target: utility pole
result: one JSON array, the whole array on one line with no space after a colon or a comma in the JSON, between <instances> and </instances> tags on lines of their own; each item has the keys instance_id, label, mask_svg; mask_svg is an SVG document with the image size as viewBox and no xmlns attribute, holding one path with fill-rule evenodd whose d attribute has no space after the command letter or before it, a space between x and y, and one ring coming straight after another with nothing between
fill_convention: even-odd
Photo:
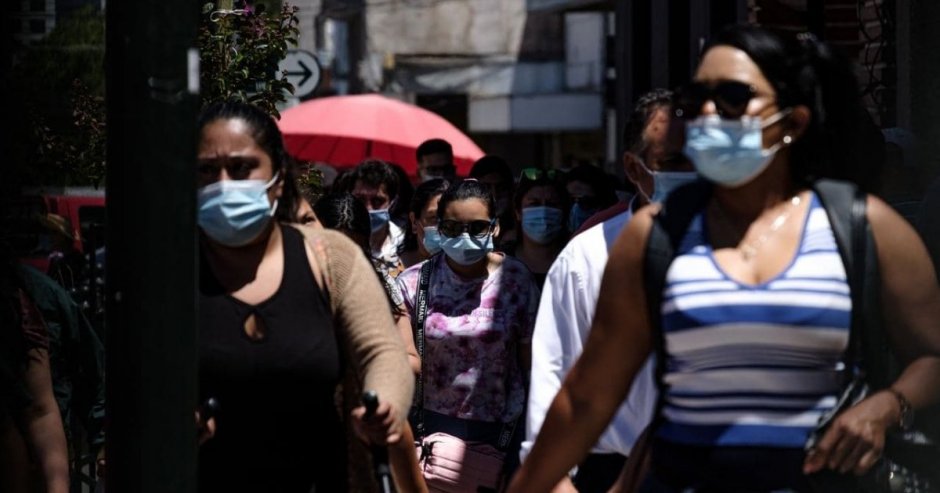
<instances>
[{"instance_id":1,"label":"utility pole","mask_svg":"<svg viewBox=\"0 0 940 493\"><path fill-rule=\"evenodd\" d=\"M615 4L615 35L614 50L616 78L615 82L616 134L616 162L620 162L621 157L626 150L620 136L631 110L634 93L633 77L634 67L632 54L633 48L633 7L633 0L617 0Z\"/></svg>"},{"instance_id":2,"label":"utility pole","mask_svg":"<svg viewBox=\"0 0 940 493\"><path fill-rule=\"evenodd\" d=\"M191 493L197 490L197 449L194 417L197 390L196 284L197 247L195 229L195 123L198 107L198 54L195 49L200 3L187 0L139 0L108 2L106 52L108 127L107 158L107 406L107 490L112 492L159 493Z\"/></svg>"}]
</instances>

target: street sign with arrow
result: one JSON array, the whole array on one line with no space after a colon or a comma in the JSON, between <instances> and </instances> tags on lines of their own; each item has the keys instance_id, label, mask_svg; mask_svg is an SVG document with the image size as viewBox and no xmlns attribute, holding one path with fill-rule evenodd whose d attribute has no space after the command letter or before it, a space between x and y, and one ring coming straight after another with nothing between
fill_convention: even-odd
<instances>
[{"instance_id":1,"label":"street sign with arrow","mask_svg":"<svg viewBox=\"0 0 940 493\"><path fill-rule=\"evenodd\" d=\"M294 97L304 97L314 92L319 85L321 78L321 69L315 55L307 51L301 50L288 50L286 57L279 64L278 69L295 88Z\"/></svg>"}]
</instances>

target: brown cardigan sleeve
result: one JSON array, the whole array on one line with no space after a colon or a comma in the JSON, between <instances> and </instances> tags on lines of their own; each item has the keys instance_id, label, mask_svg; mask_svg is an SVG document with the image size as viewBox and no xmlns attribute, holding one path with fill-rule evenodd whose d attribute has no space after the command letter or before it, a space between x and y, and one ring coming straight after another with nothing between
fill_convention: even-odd
<instances>
[{"instance_id":1,"label":"brown cardigan sleeve","mask_svg":"<svg viewBox=\"0 0 940 493\"><path fill-rule=\"evenodd\" d=\"M327 266L325 276L337 329L352 359L363 389L376 391L381 399L392 404L398 413L400 419L404 420L411 405L414 388L414 377L407 360L407 355L391 314L386 295L375 272L358 246L342 234L331 230L311 230L303 228L303 232Z\"/></svg>"}]
</instances>

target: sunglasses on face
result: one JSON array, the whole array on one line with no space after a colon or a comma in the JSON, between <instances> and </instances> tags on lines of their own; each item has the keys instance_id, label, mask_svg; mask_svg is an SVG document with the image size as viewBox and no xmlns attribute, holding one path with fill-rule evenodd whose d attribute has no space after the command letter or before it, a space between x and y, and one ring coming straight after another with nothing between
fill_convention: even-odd
<instances>
[{"instance_id":1,"label":"sunglasses on face","mask_svg":"<svg viewBox=\"0 0 940 493\"><path fill-rule=\"evenodd\" d=\"M438 231L444 236L452 238L460 236L463 232L467 232L471 237L484 237L489 234L492 228L495 224L495 219L493 220L477 220L464 223L452 220L444 220L439 222L438 227Z\"/></svg>"},{"instance_id":2,"label":"sunglasses on face","mask_svg":"<svg viewBox=\"0 0 940 493\"><path fill-rule=\"evenodd\" d=\"M718 115L724 119L738 119L746 114L749 103L753 98L761 96L753 85L735 81L723 81L711 85L700 82L693 82L679 88L674 92L673 107L676 116L683 119L691 120L700 116L702 108L707 101L712 101L715 105Z\"/></svg>"},{"instance_id":3,"label":"sunglasses on face","mask_svg":"<svg viewBox=\"0 0 940 493\"><path fill-rule=\"evenodd\" d=\"M544 177L550 180L554 180L560 174L554 169L549 169L547 170L539 168L526 168L521 171L519 179L520 181L525 180L535 181Z\"/></svg>"}]
</instances>

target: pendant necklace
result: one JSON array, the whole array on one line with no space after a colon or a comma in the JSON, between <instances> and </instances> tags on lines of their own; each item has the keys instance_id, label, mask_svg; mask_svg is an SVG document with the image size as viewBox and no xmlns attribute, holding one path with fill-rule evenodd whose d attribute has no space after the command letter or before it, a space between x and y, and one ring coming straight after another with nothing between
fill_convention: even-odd
<instances>
[{"instance_id":1,"label":"pendant necklace","mask_svg":"<svg viewBox=\"0 0 940 493\"><path fill-rule=\"evenodd\" d=\"M756 239L737 246L743 260L749 262L756 256L762 246L768 241L770 237L784 225L792 214L793 211L798 208L802 200L798 193L788 201L790 205L785 210L775 217L770 226L760 235ZM736 227L718 204L714 202L716 210L721 218L729 227L740 232L740 228ZM741 235L743 239L747 231L745 230Z\"/></svg>"}]
</instances>

